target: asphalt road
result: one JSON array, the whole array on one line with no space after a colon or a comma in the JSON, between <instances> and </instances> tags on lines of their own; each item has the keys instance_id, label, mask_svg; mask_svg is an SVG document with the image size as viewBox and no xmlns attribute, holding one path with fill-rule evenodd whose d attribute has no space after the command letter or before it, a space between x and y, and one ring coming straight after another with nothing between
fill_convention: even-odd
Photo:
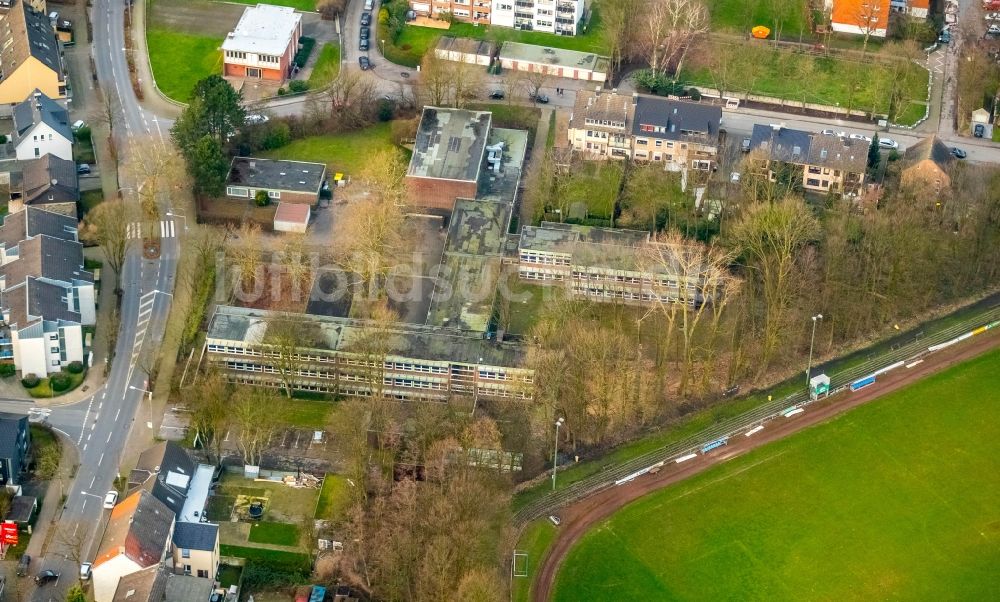
<instances>
[{"instance_id":1,"label":"asphalt road","mask_svg":"<svg viewBox=\"0 0 1000 602\"><path fill-rule=\"evenodd\" d=\"M155 355L161 342L170 306L179 249L179 238L186 226L184 218L164 214L162 230L169 235L162 239L160 258L153 260L143 259L140 241L135 240L130 247L121 277L123 292L120 311L121 321L115 352L106 383L90 397L73 405L53 407L45 420L79 447L80 465L59 519L60 528L85 532L84 560L93 560L106 524L107 512L102 507L103 496L113 487L130 432L137 428L137 436L152 438L153 434L147 431L147 420L151 420L151 408L144 392L148 378L138 360L144 351ZM95 0L92 10L94 37L92 49L100 87L112 100L114 115L113 133L119 153L154 152L169 142L168 123L145 111L139 104L130 85L124 50L123 13L125 9L121 0ZM43 569L51 569L62 575L57 583L36 589L31 599L37 602L64 599L66 589L75 582L80 567L70 558L77 555L53 537L43 558L32 559L32 575ZM0 401L0 409L26 412L37 404L23 401ZM140 183L128 181L122 176L122 189L137 188ZM160 206L170 211L170 199L162 198ZM132 143L141 136L142 144Z\"/></svg>"}]
</instances>

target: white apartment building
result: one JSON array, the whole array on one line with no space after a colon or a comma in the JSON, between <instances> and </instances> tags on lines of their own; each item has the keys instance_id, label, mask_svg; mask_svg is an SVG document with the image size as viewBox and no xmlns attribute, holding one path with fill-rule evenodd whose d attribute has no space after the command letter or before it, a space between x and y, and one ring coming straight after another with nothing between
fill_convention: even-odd
<instances>
[{"instance_id":1,"label":"white apartment building","mask_svg":"<svg viewBox=\"0 0 1000 602\"><path fill-rule=\"evenodd\" d=\"M493 0L491 16L491 24L524 30L539 31L564 35L576 35L578 25L584 13L585 0Z\"/></svg>"}]
</instances>

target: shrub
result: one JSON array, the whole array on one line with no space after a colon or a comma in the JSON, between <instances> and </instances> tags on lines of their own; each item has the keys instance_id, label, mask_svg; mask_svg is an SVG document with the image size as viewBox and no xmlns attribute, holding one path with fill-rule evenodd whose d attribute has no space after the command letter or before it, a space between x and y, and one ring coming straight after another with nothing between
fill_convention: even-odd
<instances>
[{"instance_id":1,"label":"shrub","mask_svg":"<svg viewBox=\"0 0 1000 602\"><path fill-rule=\"evenodd\" d=\"M64 372L54 373L49 379L50 388L55 392L65 391L70 387L72 380L68 374Z\"/></svg>"},{"instance_id":2,"label":"shrub","mask_svg":"<svg viewBox=\"0 0 1000 602\"><path fill-rule=\"evenodd\" d=\"M70 363L67 367L67 371L73 374L79 374L83 372L84 368L83 363L79 361L75 361Z\"/></svg>"},{"instance_id":3,"label":"shrub","mask_svg":"<svg viewBox=\"0 0 1000 602\"><path fill-rule=\"evenodd\" d=\"M91 139L91 128L88 126L84 126L74 132L74 137L78 140L82 141Z\"/></svg>"},{"instance_id":4,"label":"shrub","mask_svg":"<svg viewBox=\"0 0 1000 602\"><path fill-rule=\"evenodd\" d=\"M4 363L0 365L0 377L9 377L14 375L16 371L14 364L10 363Z\"/></svg>"},{"instance_id":5,"label":"shrub","mask_svg":"<svg viewBox=\"0 0 1000 602\"><path fill-rule=\"evenodd\" d=\"M696 101L700 101L702 97L701 92L696 88L691 88L689 91L690 96L692 100Z\"/></svg>"},{"instance_id":6,"label":"shrub","mask_svg":"<svg viewBox=\"0 0 1000 602\"><path fill-rule=\"evenodd\" d=\"M287 94L287 92L285 88L283 87L279 87L279 88L277 91L278 96L283 96Z\"/></svg>"},{"instance_id":7,"label":"shrub","mask_svg":"<svg viewBox=\"0 0 1000 602\"><path fill-rule=\"evenodd\" d=\"M257 190L255 197L255 202L257 206L261 207L265 207L269 204L270 200L267 191L263 190Z\"/></svg>"},{"instance_id":8,"label":"shrub","mask_svg":"<svg viewBox=\"0 0 1000 602\"><path fill-rule=\"evenodd\" d=\"M307 81L303 80L292 80L288 86L290 93L301 93L306 91L309 89L309 85Z\"/></svg>"},{"instance_id":9,"label":"shrub","mask_svg":"<svg viewBox=\"0 0 1000 602\"><path fill-rule=\"evenodd\" d=\"M298 66L301 69L306 63L316 43L315 39L310 37L302 36L299 40L300 47L293 60L294 64Z\"/></svg>"},{"instance_id":10,"label":"shrub","mask_svg":"<svg viewBox=\"0 0 1000 602\"><path fill-rule=\"evenodd\" d=\"M377 115L378 120L384 122L392 120L394 113L393 103L383 98L379 103Z\"/></svg>"},{"instance_id":11,"label":"shrub","mask_svg":"<svg viewBox=\"0 0 1000 602\"><path fill-rule=\"evenodd\" d=\"M7 136L3 134L0 134L0 144L5 144L7 141Z\"/></svg>"},{"instance_id":12,"label":"shrub","mask_svg":"<svg viewBox=\"0 0 1000 602\"><path fill-rule=\"evenodd\" d=\"M40 383L40 379L37 375L33 373L28 374L23 376L21 381L22 385L26 388L34 388Z\"/></svg>"}]
</instances>

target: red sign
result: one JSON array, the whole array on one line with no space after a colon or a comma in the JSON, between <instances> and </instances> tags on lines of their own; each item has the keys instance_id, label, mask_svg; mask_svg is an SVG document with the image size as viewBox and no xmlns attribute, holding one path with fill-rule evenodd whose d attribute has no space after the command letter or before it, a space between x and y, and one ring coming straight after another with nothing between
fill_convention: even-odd
<instances>
[{"instance_id":1,"label":"red sign","mask_svg":"<svg viewBox=\"0 0 1000 602\"><path fill-rule=\"evenodd\" d=\"M6 522L0 525L0 540L4 544L13 545L17 545L19 536L18 527L14 522Z\"/></svg>"}]
</instances>

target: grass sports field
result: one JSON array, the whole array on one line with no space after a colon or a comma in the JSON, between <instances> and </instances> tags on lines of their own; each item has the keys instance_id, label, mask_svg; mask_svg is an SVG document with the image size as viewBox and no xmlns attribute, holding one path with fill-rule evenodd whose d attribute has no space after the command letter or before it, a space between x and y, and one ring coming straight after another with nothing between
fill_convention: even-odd
<instances>
[{"instance_id":1,"label":"grass sports field","mask_svg":"<svg viewBox=\"0 0 1000 602\"><path fill-rule=\"evenodd\" d=\"M554 598L558 601L622 599L645 600L765 599L769 600L994 599L1000 583L1000 484L996 459L1000 454L1000 422L995 419L1000 402L1000 350L992 352L853 410L832 421L761 448L631 504L587 534L569 554L557 578Z\"/></svg>"}]
</instances>

